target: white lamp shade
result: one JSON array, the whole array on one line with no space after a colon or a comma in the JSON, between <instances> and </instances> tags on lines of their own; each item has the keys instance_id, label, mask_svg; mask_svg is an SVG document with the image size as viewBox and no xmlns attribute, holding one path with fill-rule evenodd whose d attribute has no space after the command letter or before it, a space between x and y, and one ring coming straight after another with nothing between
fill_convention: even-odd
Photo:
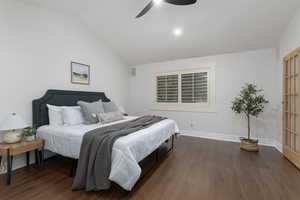
<instances>
[{"instance_id":1,"label":"white lamp shade","mask_svg":"<svg viewBox=\"0 0 300 200\"><path fill-rule=\"evenodd\" d=\"M10 115L10 116L0 123L0 131L5 131L21 129L28 127L30 126L18 115L14 113Z\"/></svg>"}]
</instances>

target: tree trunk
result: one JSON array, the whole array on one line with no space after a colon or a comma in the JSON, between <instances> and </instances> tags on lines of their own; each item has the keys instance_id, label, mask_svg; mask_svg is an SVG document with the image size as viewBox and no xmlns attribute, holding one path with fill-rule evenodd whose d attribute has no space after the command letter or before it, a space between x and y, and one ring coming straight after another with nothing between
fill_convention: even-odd
<instances>
[{"instance_id":1,"label":"tree trunk","mask_svg":"<svg viewBox=\"0 0 300 200\"><path fill-rule=\"evenodd\" d=\"M247 115L248 127L248 140L250 140L250 115Z\"/></svg>"}]
</instances>

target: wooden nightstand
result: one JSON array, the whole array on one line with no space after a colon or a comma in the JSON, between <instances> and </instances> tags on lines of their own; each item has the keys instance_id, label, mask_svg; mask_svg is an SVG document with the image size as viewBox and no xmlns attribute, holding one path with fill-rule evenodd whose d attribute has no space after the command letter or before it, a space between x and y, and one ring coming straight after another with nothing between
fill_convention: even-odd
<instances>
[{"instance_id":1,"label":"wooden nightstand","mask_svg":"<svg viewBox=\"0 0 300 200\"><path fill-rule=\"evenodd\" d=\"M30 164L30 153L31 151L35 151L36 163L39 165L43 163L44 157L44 140L40 139L38 139L33 141L27 142L28 141L23 141L19 143L12 144L8 144L0 143L0 162L3 156L7 156L7 172L6 181L7 185L10 185L11 181L11 174L13 161L13 157L20 154L25 153L26 153L26 160L27 168L29 168ZM41 152L38 152L40 148Z\"/></svg>"}]
</instances>

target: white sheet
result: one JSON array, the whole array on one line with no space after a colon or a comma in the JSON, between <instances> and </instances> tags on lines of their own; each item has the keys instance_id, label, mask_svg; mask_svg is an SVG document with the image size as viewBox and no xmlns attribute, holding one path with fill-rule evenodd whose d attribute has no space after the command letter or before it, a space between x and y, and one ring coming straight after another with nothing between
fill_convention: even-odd
<instances>
[{"instance_id":1,"label":"white sheet","mask_svg":"<svg viewBox=\"0 0 300 200\"><path fill-rule=\"evenodd\" d=\"M114 143L112 153L112 167L109 179L117 183L126 190L130 191L133 187L139 178L141 173L141 169L138 163L150 154L162 144L166 140L174 134L179 132L178 126L174 120L168 119L155 124L148 128L136 132L120 138ZM84 134L89 131L98 128L135 119L137 117L127 117L123 120L103 125L96 124L88 125L62 126L51 126L49 125L38 128L37 132L37 136L45 140L45 149L46 149L64 156L72 158L79 158L81 143Z\"/></svg>"}]
</instances>

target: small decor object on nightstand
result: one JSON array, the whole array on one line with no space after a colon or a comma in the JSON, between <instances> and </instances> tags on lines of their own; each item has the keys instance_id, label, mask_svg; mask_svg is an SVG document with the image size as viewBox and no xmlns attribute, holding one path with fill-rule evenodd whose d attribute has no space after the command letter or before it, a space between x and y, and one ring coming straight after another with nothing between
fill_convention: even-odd
<instances>
[{"instance_id":1,"label":"small decor object on nightstand","mask_svg":"<svg viewBox=\"0 0 300 200\"><path fill-rule=\"evenodd\" d=\"M264 90L258 89L257 90L257 86L253 84L246 84L242 89L238 97L235 98L233 102L232 109L235 113L242 114L246 115L247 119L248 129L248 137L246 138L240 138L241 140L241 149L248 151L251 151L256 152L259 150L258 145L258 140L251 139L250 124L250 122L251 116L258 117L259 114L263 112L264 106L264 105L269 102L264 98L264 95L260 94L258 94Z\"/></svg>"},{"instance_id":2,"label":"small decor object on nightstand","mask_svg":"<svg viewBox=\"0 0 300 200\"><path fill-rule=\"evenodd\" d=\"M36 128L32 127L27 127L29 128L25 128L23 131L23 134L25 141L29 141L28 142L32 141L36 139Z\"/></svg>"},{"instance_id":3,"label":"small decor object on nightstand","mask_svg":"<svg viewBox=\"0 0 300 200\"><path fill-rule=\"evenodd\" d=\"M0 131L6 131L6 133L4 136L4 142L10 144L20 142L22 139L22 130L20 130L30 126L20 117L20 116L15 113L12 113L11 115L0 124Z\"/></svg>"},{"instance_id":4,"label":"small decor object on nightstand","mask_svg":"<svg viewBox=\"0 0 300 200\"><path fill-rule=\"evenodd\" d=\"M88 65L83 64L75 62L71 62L71 82L77 84L82 84L89 85L90 83L90 66Z\"/></svg>"}]
</instances>

